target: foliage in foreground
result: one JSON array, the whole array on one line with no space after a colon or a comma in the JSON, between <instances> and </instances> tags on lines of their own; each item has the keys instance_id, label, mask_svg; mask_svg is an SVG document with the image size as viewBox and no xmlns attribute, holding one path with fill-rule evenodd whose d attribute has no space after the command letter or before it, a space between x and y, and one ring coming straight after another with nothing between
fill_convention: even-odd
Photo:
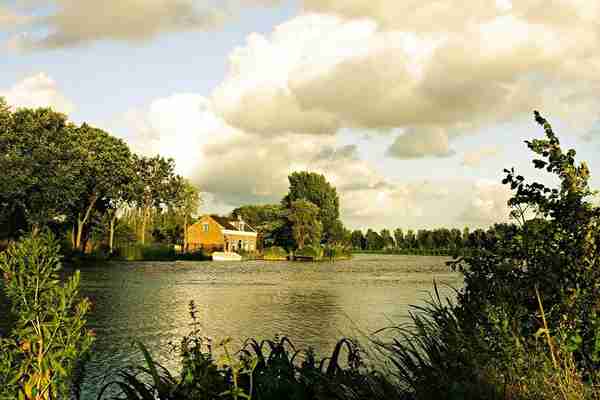
<instances>
[{"instance_id":1,"label":"foliage in foreground","mask_svg":"<svg viewBox=\"0 0 600 400\"><path fill-rule=\"evenodd\" d=\"M516 192L509 202L518 224L504 225L479 248L450 264L465 276L464 288L457 291L457 304L443 303L438 297L411 316L415 325L408 330L400 329L400 335L391 343L380 343L381 347L393 363L397 377L405 388L417 399L463 398L474 399L600 399L600 251L600 209L589 201L593 194L588 185L589 171L585 163L576 166L574 150L563 151L549 123L536 112L536 120L545 130L546 138L526 142L529 148L541 158L533 161L535 167L556 175L560 182L560 188L550 188L536 182L529 184L512 170L506 170L505 182Z\"/></svg>"},{"instance_id":2,"label":"foliage in foreground","mask_svg":"<svg viewBox=\"0 0 600 400\"><path fill-rule=\"evenodd\" d=\"M20 242L11 244L6 251L0 254L0 266L4 280L4 291L11 304L11 312L17 317L12 330L8 337L0 338L0 399L31 399L42 400L66 397L72 383L77 366L92 344L93 333L85 328L85 317L91 305L88 300L79 298L79 273L77 272L63 284L59 280L59 273L61 266L59 255L59 243L49 234L24 237Z\"/></svg>"},{"instance_id":3,"label":"foliage in foreground","mask_svg":"<svg viewBox=\"0 0 600 400\"><path fill-rule=\"evenodd\" d=\"M329 359L318 360L310 349L304 352L297 351L287 337L259 342L250 338L236 355L231 353L229 340L221 341L214 350L210 339L202 338L195 316L195 308L191 302L191 312L194 330L173 348L180 355L181 371L176 377L153 359L142 343L138 345L145 359L145 365L121 371L116 379L105 386L98 398L115 400L230 399L284 400L321 399L382 399L399 398L397 388L380 375L367 369L362 361L361 350L353 341L343 340L338 343ZM348 357L342 362L344 353Z\"/></svg>"}]
</instances>

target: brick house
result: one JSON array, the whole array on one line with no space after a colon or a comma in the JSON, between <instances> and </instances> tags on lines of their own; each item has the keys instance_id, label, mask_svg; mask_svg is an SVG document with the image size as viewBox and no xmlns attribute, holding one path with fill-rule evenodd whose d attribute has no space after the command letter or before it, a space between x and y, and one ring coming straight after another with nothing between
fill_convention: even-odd
<instances>
[{"instance_id":1,"label":"brick house","mask_svg":"<svg viewBox=\"0 0 600 400\"><path fill-rule=\"evenodd\" d=\"M213 215L204 215L196 223L188 228L188 251L194 251L203 249L209 252L220 251L230 252L243 251L251 252L256 251L257 245L257 232L240 218L236 219L221 217Z\"/></svg>"}]
</instances>

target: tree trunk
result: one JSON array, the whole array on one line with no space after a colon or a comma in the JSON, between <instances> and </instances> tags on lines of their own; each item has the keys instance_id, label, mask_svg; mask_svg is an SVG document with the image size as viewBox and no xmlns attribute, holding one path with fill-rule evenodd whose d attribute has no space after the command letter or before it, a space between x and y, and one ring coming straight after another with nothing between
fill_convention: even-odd
<instances>
[{"instance_id":1,"label":"tree trunk","mask_svg":"<svg viewBox=\"0 0 600 400\"><path fill-rule=\"evenodd\" d=\"M71 241L73 251L75 248L76 250L76 226L77 225L73 224L71 232Z\"/></svg>"},{"instance_id":2,"label":"tree trunk","mask_svg":"<svg viewBox=\"0 0 600 400\"><path fill-rule=\"evenodd\" d=\"M188 218L187 213L184 217L184 233L183 237L184 241L183 246L183 252L187 252L188 250L188 226L187 228L188 222Z\"/></svg>"},{"instance_id":3,"label":"tree trunk","mask_svg":"<svg viewBox=\"0 0 600 400\"><path fill-rule=\"evenodd\" d=\"M84 227L88 220L92 210L95 205L97 198L94 194L91 199L90 204L87 209L82 220L81 214L78 215L77 226L76 246L75 246L78 250L85 251L81 248L82 240L82 236Z\"/></svg>"},{"instance_id":4,"label":"tree trunk","mask_svg":"<svg viewBox=\"0 0 600 400\"><path fill-rule=\"evenodd\" d=\"M150 210L149 207L146 206L143 212L142 227L141 236L141 240L142 244L145 244L145 237L146 231L147 221L149 217Z\"/></svg>"},{"instance_id":5,"label":"tree trunk","mask_svg":"<svg viewBox=\"0 0 600 400\"><path fill-rule=\"evenodd\" d=\"M115 213L112 217L110 222L110 226L109 245L109 250L111 255L113 254L114 236L115 224L117 216L116 211Z\"/></svg>"}]
</instances>

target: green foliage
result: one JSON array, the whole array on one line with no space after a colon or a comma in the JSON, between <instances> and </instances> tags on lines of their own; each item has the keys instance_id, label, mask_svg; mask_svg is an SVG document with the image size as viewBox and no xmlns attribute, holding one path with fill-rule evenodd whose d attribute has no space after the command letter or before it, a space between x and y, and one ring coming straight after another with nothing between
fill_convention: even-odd
<instances>
[{"instance_id":1,"label":"green foliage","mask_svg":"<svg viewBox=\"0 0 600 400\"><path fill-rule=\"evenodd\" d=\"M384 248L385 244L385 243L382 237L376 232L370 229L366 232L365 239L365 249L368 250L380 250Z\"/></svg>"},{"instance_id":2,"label":"green foliage","mask_svg":"<svg viewBox=\"0 0 600 400\"><path fill-rule=\"evenodd\" d=\"M351 248L347 246L332 244L331 245L328 244L324 246L323 257L331 261L346 259L350 259L352 256Z\"/></svg>"},{"instance_id":3,"label":"green foliage","mask_svg":"<svg viewBox=\"0 0 600 400\"><path fill-rule=\"evenodd\" d=\"M9 219L11 227L10 236L16 236L18 229L28 230L41 228L57 217L67 214L70 209L79 199L78 195L81 191L80 174L81 168L81 148L73 144L78 142L75 126L67 122L66 116L48 109L20 109L14 112L7 111L4 103L0 117L3 128L0 132L0 168L0 205L2 203L0 219Z\"/></svg>"},{"instance_id":4,"label":"green foliage","mask_svg":"<svg viewBox=\"0 0 600 400\"><path fill-rule=\"evenodd\" d=\"M339 198L336 189L326 179L323 175L304 171L291 173L288 178L290 186L289 191L282 201L282 203L287 209L291 208L293 202L300 200L305 200L314 204L319 210L318 220L322 223L323 237L324 241L336 241L336 230L339 231Z\"/></svg>"},{"instance_id":5,"label":"green foliage","mask_svg":"<svg viewBox=\"0 0 600 400\"><path fill-rule=\"evenodd\" d=\"M291 226L293 236L299 249L302 249L307 244L319 244L323 227L318 218L319 216L319 208L314 204L305 200L296 200L291 203L289 211L288 218L292 225Z\"/></svg>"},{"instance_id":6,"label":"green foliage","mask_svg":"<svg viewBox=\"0 0 600 400\"><path fill-rule=\"evenodd\" d=\"M254 229L258 232L259 248L269 247L275 245L288 247L288 232L284 232L284 228L286 227L288 222L285 216L286 212L285 208L279 204L269 204L265 205L248 205L237 208L232 211L231 215L235 220L239 216Z\"/></svg>"},{"instance_id":7,"label":"green foliage","mask_svg":"<svg viewBox=\"0 0 600 400\"><path fill-rule=\"evenodd\" d=\"M159 244L145 245L138 243L117 248L117 253L114 257L129 261L166 261L175 260L177 256L174 247L170 245Z\"/></svg>"},{"instance_id":8,"label":"green foliage","mask_svg":"<svg viewBox=\"0 0 600 400\"><path fill-rule=\"evenodd\" d=\"M548 122L536 112L536 121L545 129L546 139L535 139L526 143L533 152L542 157L533 161L535 166L557 176L560 181L560 188L549 188L537 182L527 183L523 177L515 174L514 170L506 170L505 182L516 192L509 202L520 226L502 231L496 240L480 243L481 248L454 265L465 274L465 289L459 298L462 309L470 315L469 322L478 329L488 329L490 322L485 310L487 304L504 307L516 325L518 336L532 336L539 328L535 290L539 289L544 308L548 311L548 323L554 330L553 335L574 354L579 366L589 373L600 367L600 349L597 344L600 324L598 302L600 295L600 209L588 201L593 192L588 187L589 171L585 163L576 166L574 150L563 151ZM536 217L527 221L527 209Z\"/></svg>"},{"instance_id":9,"label":"green foliage","mask_svg":"<svg viewBox=\"0 0 600 400\"><path fill-rule=\"evenodd\" d=\"M365 249L366 247L366 240L361 230L356 230L352 232L351 237L351 244L354 249Z\"/></svg>"},{"instance_id":10,"label":"green foliage","mask_svg":"<svg viewBox=\"0 0 600 400\"><path fill-rule=\"evenodd\" d=\"M88 299L79 299L79 273L77 272L63 284L59 280L60 263L58 242L49 234L24 237L20 242L11 244L7 250L0 254L0 266L4 280L4 291L11 304L11 311L16 317L12 332L5 338L0 338L0 398L48 399L66 396L71 383L76 365L89 349L93 339L93 333L85 328L85 317L90 307Z\"/></svg>"},{"instance_id":11,"label":"green foliage","mask_svg":"<svg viewBox=\"0 0 600 400\"><path fill-rule=\"evenodd\" d=\"M575 150L562 151L558 140L547 121L536 112L535 119L544 129L547 138L526 142L529 148L541 158L533 160L535 167L556 175L560 183L559 188L550 188L538 182L529 183L512 169L506 171L504 182L515 192L509 203L517 224L499 224L487 231L462 232L463 245L470 247L470 251L450 264L464 274L465 287L457 292L457 304L444 304L438 299L412 315L413 330L401 332L400 338L382 346L392 357L398 377L417 399L459 398L486 399L565 399L600 398L599 379L600 307L600 209L589 201L593 193L588 186L589 172L585 163L575 164ZM457 235L451 232L451 238L456 243Z\"/></svg>"},{"instance_id":12,"label":"green foliage","mask_svg":"<svg viewBox=\"0 0 600 400\"><path fill-rule=\"evenodd\" d=\"M264 250L264 260L287 260L288 256L288 253L284 248L276 246L273 246L268 248Z\"/></svg>"},{"instance_id":13,"label":"green foliage","mask_svg":"<svg viewBox=\"0 0 600 400\"><path fill-rule=\"evenodd\" d=\"M84 229L89 220L91 212L97 207L97 203L102 201L107 202L115 201L124 197L131 192L136 178L132 155L127 145L120 139L116 138L101 130L90 126L85 123L80 127L76 131L80 157L78 161L80 165L77 181L80 189L72 214L77 224L77 234L74 247L81 249L81 241Z\"/></svg>"},{"instance_id":14,"label":"green foliage","mask_svg":"<svg viewBox=\"0 0 600 400\"><path fill-rule=\"evenodd\" d=\"M320 261L324 255L324 248L319 244L311 244L299 249L294 252L294 258L297 260Z\"/></svg>"}]
</instances>

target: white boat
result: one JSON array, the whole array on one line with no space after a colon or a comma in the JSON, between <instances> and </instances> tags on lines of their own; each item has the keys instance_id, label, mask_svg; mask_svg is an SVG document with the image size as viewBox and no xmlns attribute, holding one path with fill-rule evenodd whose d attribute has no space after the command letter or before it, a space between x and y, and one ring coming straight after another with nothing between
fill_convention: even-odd
<instances>
[{"instance_id":1,"label":"white boat","mask_svg":"<svg viewBox=\"0 0 600 400\"><path fill-rule=\"evenodd\" d=\"M214 252L212 255L212 260L215 261L242 261L242 256L234 252Z\"/></svg>"}]
</instances>

